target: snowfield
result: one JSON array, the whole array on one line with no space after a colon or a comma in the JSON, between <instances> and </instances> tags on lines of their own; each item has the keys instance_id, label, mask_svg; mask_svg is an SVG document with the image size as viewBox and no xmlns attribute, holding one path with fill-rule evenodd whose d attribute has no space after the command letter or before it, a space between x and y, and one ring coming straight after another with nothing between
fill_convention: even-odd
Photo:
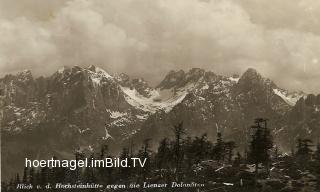
<instances>
[{"instance_id":1,"label":"snowfield","mask_svg":"<svg viewBox=\"0 0 320 192\"><path fill-rule=\"evenodd\" d=\"M298 93L291 94L287 93L284 91L282 91L278 89L273 89L273 92L280 97L288 104L291 106L294 106L299 99L305 95L302 94L296 94Z\"/></svg>"},{"instance_id":2,"label":"snowfield","mask_svg":"<svg viewBox=\"0 0 320 192\"><path fill-rule=\"evenodd\" d=\"M173 107L179 103L184 99L188 92L187 91L181 92L175 95L173 95L167 99L162 101L160 91L156 90L152 92L152 96L149 98L147 98L138 93L135 89L131 89L126 87L121 86L121 90L125 93L125 98L128 103L134 107L135 107L144 111L154 113L160 110L164 110L165 112L169 112Z\"/></svg>"}]
</instances>

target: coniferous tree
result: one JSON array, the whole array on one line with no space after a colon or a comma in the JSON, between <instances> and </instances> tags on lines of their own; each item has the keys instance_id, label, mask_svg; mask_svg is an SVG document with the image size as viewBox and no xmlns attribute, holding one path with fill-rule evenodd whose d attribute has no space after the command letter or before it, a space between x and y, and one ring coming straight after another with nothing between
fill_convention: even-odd
<instances>
[{"instance_id":1,"label":"coniferous tree","mask_svg":"<svg viewBox=\"0 0 320 192\"><path fill-rule=\"evenodd\" d=\"M320 143L318 143L316 149L316 151L314 153L314 159L319 162L320 162Z\"/></svg>"},{"instance_id":2,"label":"coniferous tree","mask_svg":"<svg viewBox=\"0 0 320 192\"><path fill-rule=\"evenodd\" d=\"M315 166L314 168L316 176L317 176L317 184L316 188L320 191L320 143L318 143L317 146L315 153L314 151Z\"/></svg>"},{"instance_id":3,"label":"coniferous tree","mask_svg":"<svg viewBox=\"0 0 320 192\"><path fill-rule=\"evenodd\" d=\"M104 159L107 155L109 149L108 145L102 145L100 153L100 159Z\"/></svg>"},{"instance_id":4,"label":"coniferous tree","mask_svg":"<svg viewBox=\"0 0 320 192\"><path fill-rule=\"evenodd\" d=\"M236 146L235 147L235 142L231 141L227 141L229 142L225 142L225 152L227 159L228 163L231 163L233 155L233 151Z\"/></svg>"},{"instance_id":5,"label":"coniferous tree","mask_svg":"<svg viewBox=\"0 0 320 192\"><path fill-rule=\"evenodd\" d=\"M193 143L194 146L195 144L196 152L197 150L196 156L198 156L198 158L202 160L207 158L209 153L209 151L211 147L208 141L207 134L203 134L199 139L197 136Z\"/></svg>"},{"instance_id":6,"label":"coniferous tree","mask_svg":"<svg viewBox=\"0 0 320 192\"><path fill-rule=\"evenodd\" d=\"M207 134L204 134L200 137L196 137L192 140L189 136L184 142L185 157L186 159L188 169L189 168L193 165L192 164L201 162L203 160L210 158L210 153L212 146L211 142L209 142L207 138Z\"/></svg>"},{"instance_id":7,"label":"coniferous tree","mask_svg":"<svg viewBox=\"0 0 320 192\"><path fill-rule=\"evenodd\" d=\"M182 145L182 138L185 133L185 130L183 126L183 122L180 123L174 126L175 143L174 146L174 155L176 171L177 175L176 176L179 174L182 163L183 157L183 153L181 145Z\"/></svg>"},{"instance_id":8,"label":"coniferous tree","mask_svg":"<svg viewBox=\"0 0 320 192\"><path fill-rule=\"evenodd\" d=\"M40 185L44 186L48 183L48 179L49 169L48 167L43 167L42 169L41 167L40 175L40 179L39 183Z\"/></svg>"},{"instance_id":9,"label":"coniferous tree","mask_svg":"<svg viewBox=\"0 0 320 192\"><path fill-rule=\"evenodd\" d=\"M168 169L170 166L171 157L172 155L169 143L168 138L165 138L161 140L158 149L155 159L156 160L156 164L157 168L162 169Z\"/></svg>"},{"instance_id":10,"label":"coniferous tree","mask_svg":"<svg viewBox=\"0 0 320 192\"><path fill-rule=\"evenodd\" d=\"M36 182L35 173L35 171L33 167L32 167L29 172L29 182L34 186Z\"/></svg>"},{"instance_id":11,"label":"coniferous tree","mask_svg":"<svg viewBox=\"0 0 320 192\"><path fill-rule=\"evenodd\" d=\"M184 130L177 126L174 131L175 135L175 139L171 141L166 138L160 141L157 152L153 153L149 144L149 139L145 140L141 148L137 154L133 154L132 149L124 148L120 156L121 159L131 157L148 158L145 168L110 168L106 169L90 168L80 169L78 177L82 179L74 181L73 178L75 171L70 171L55 169L55 170L43 168L39 171L25 169L22 181L30 182L36 184L45 184L49 178L55 178L54 180L61 182L72 183L80 182L85 183L114 184L132 182L136 181L138 183L145 181L166 182L168 183L174 180L180 181L183 177L185 181L218 182L231 182L236 184L229 186L232 192L238 190L236 182L241 183L240 186L245 185L251 182L253 175L247 172L247 168L241 165L246 161L239 152L234 156L232 155L236 144L232 141L224 141L220 132L217 135L217 140L215 144L208 140L206 134L196 137L187 137L184 140ZM272 138L266 122L262 119L256 119L254 127L254 133L250 145L248 155L250 161L256 164L256 169L260 163L267 167L272 157L278 157L277 147L273 147ZM297 147L297 156L307 156L309 160L312 154L312 159L308 162L303 162L309 165L305 168L310 174L318 177L318 189L320 189L320 145L318 144L317 149L313 154L311 150L310 140L304 139L299 139ZM274 165L275 172L274 177L283 178L284 174L295 179L299 182L298 170L300 168L293 157L279 157L279 164ZM279 191L272 186L270 189L264 187L272 183L264 178L259 177L265 186L261 189L255 188L251 190L249 185L248 190L244 188L237 191ZM9 184L3 184L2 191L17 191L14 187L20 179L18 176L12 178ZM233 163L233 168L223 167L217 171L215 163L206 160L211 160L211 156L223 163ZM96 154L92 153L90 158L104 159L107 155L107 147L102 147L100 153ZM76 161L85 157L83 153L77 151L76 156ZM288 169L296 169L293 173ZM256 176L256 184L260 183ZM214 156L207 154L212 151ZM271 157L272 151L276 154ZM292 162L292 165L288 165L287 162ZM174 171L175 170L170 168L181 168ZM176 159L181 159L178 163ZM270 149L276 149L274 152ZM284 170L282 175L281 169Z\"/></svg>"},{"instance_id":12,"label":"coniferous tree","mask_svg":"<svg viewBox=\"0 0 320 192\"><path fill-rule=\"evenodd\" d=\"M195 151L196 150L194 145L194 141L191 137L187 137L184 142L184 146L185 160L186 166L187 168L191 168L193 164L193 163L197 163L199 162L199 158L196 156Z\"/></svg>"},{"instance_id":13,"label":"coniferous tree","mask_svg":"<svg viewBox=\"0 0 320 192\"><path fill-rule=\"evenodd\" d=\"M84 174L83 173L83 178L84 182L90 183L94 183L96 182L95 171L93 167L85 167ZM94 154L91 154L90 157L90 161L95 159L94 156Z\"/></svg>"},{"instance_id":14,"label":"coniferous tree","mask_svg":"<svg viewBox=\"0 0 320 192\"><path fill-rule=\"evenodd\" d=\"M128 168L119 168L119 175L122 180L127 181L129 179L130 175L130 169ZM129 158L129 152L128 148L123 148L120 156L120 159L124 159ZM129 166L131 166L130 164Z\"/></svg>"},{"instance_id":15,"label":"coniferous tree","mask_svg":"<svg viewBox=\"0 0 320 192\"><path fill-rule=\"evenodd\" d=\"M274 150L274 154L273 157L276 162L279 156L279 150L278 146L275 146Z\"/></svg>"},{"instance_id":16,"label":"coniferous tree","mask_svg":"<svg viewBox=\"0 0 320 192\"><path fill-rule=\"evenodd\" d=\"M252 134L252 139L250 143L250 150L248 154L248 158L250 162L255 164L256 170L256 174L258 171L258 167L260 163L261 163L267 166L267 168L268 168L270 161L270 149L272 149L273 145L272 137L271 136L270 131L267 126L267 120L265 119L260 118L255 120L255 125L251 127L255 130L253 136Z\"/></svg>"},{"instance_id":17,"label":"coniferous tree","mask_svg":"<svg viewBox=\"0 0 320 192\"><path fill-rule=\"evenodd\" d=\"M151 158L150 160L151 156L150 141L152 139L145 139L143 143L144 143L143 145L142 152L143 150L142 155L142 157L140 154L140 158L146 159L146 162L143 168L142 167L143 173L143 179L145 179L148 172L149 174L151 167Z\"/></svg>"},{"instance_id":18,"label":"coniferous tree","mask_svg":"<svg viewBox=\"0 0 320 192\"><path fill-rule=\"evenodd\" d=\"M21 183L19 173L17 173L16 176L14 183L15 187L16 186Z\"/></svg>"},{"instance_id":19,"label":"coniferous tree","mask_svg":"<svg viewBox=\"0 0 320 192\"><path fill-rule=\"evenodd\" d=\"M112 171L111 170L111 168L106 169L103 167L98 167L97 170L100 182L103 184L107 184L109 179L111 178L108 176L108 172ZM106 145L102 145L99 156L101 158L99 159L104 161L108 154L108 146Z\"/></svg>"},{"instance_id":20,"label":"coniferous tree","mask_svg":"<svg viewBox=\"0 0 320 192\"><path fill-rule=\"evenodd\" d=\"M79 183L81 179L81 171L82 169L80 168L78 168L73 171L71 171L71 176L72 174L71 179L73 180L70 180L74 183ZM77 150L76 152L75 150L75 154L74 152L76 162L78 163L79 160L83 160L85 157L84 153L79 150Z\"/></svg>"},{"instance_id":21,"label":"coniferous tree","mask_svg":"<svg viewBox=\"0 0 320 192\"><path fill-rule=\"evenodd\" d=\"M311 160L312 152L311 148L312 146L312 141L309 139L298 139L297 150L296 155L296 159L297 157L298 162L303 163L305 165L307 164L305 163ZM304 165L303 167L305 167Z\"/></svg>"},{"instance_id":22,"label":"coniferous tree","mask_svg":"<svg viewBox=\"0 0 320 192\"><path fill-rule=\"evenodd\" d=\"M142 181L144 181L146 178L148 173L150 173L151 167L151 155L150 145L149 143L151 139L145 139L144 142L142 149L139 151L138 156L141 160L144 159L142 160L146 159L146 162L144 166L140 168L140 173Z\"/></svg>"},{"instance_id":23,"label":"coniferous tree","mask_svg":"<svg viewBox=\"0 0 320 192\"><path fill-rule=\"evenodd\" d=\"M54 184L56 184L58 182L57 173L58 169L57 167L53 167L49 169L49 176L48 174L49 183ZM53 156L53 160L57 160L59 159L55 156Z\"/></svg>"},{"instance_id":24,"label":"coniferous tree","mask_svg":"<svg viewBox=\"0 0 320 192\"><path fill-rule=\"evenodd\" d=\"M224 161L225 155L225 144L222 138L222 135L219 131L217 134L217 140L215 146L213 148L213 155L214 157L218 162L223 161Z\"/></svg>"},{"instance_id":25,"label":"coniferous tree","mask_svg":"<svg viewBox=\"0 0 320 192\"><path fill-rule=\"evenodd\" d=\"M26 166L24 169L22 183L27 184L28 180L28 169Z\"/></svg>"},{"instance_id":26,"label":"coniferous tree","mask_svg":"<svg viewBox=\"0 0 320 192\"><path fill-rule=\"evenodd\" d=\"M41 170L36 170L35 173L35 177L36 183L38 186L41 182Z\"/></svg>"}]
</instances>

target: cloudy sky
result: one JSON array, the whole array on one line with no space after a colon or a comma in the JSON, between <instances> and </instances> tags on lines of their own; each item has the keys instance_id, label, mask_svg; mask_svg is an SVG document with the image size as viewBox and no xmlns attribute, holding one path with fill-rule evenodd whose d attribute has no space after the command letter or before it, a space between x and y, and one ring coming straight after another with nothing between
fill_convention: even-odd
<instances>
[{"instance_id":1,"label":"cloudy sky","mask_svg":"<svg viewBox=\"0 0 320 192\"><path fill-rule=\"evenodd\" d=\"M26 69L31 69L35 75L48 75L65 65L71 66L75 65L86 66L93 64L101 67L112 73L124 72L134 76L142 76L153 84L159 82L170 69L188 69L194 67L202 68L221 74L230 75L234 73L241 73L249 67L255 68L265 76L271 78L282 87L292 90L303 90L307 92L320 93L320 1L311 0L159 0L0 0L0 76Z\"/></svg>"}]
</instances>

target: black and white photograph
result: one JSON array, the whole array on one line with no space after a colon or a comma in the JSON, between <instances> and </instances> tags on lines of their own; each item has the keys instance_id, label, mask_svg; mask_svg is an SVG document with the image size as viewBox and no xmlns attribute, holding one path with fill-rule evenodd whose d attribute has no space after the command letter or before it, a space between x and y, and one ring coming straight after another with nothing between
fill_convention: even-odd
<instances>
[{"instance_id":1,"label":"black and white photograph","mask_svg":"<svg viewBox=\"0 0 320 192\"><path fill-rule=\"evenodd\" d=\"M320 192L320 1L314 0L0 0L0 167L1 192L8 192L132 192Z\"/></svg>"}]
</instances>

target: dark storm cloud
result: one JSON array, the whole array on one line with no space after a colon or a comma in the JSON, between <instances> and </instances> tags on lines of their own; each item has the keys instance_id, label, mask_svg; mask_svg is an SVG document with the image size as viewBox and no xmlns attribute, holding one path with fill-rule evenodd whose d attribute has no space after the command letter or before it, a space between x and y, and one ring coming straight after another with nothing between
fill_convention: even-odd
<instances>
[{"instance_id":1,"label":"dark storm cloud","mask_svg":"<svg viewBox=\"0 0 320 192\"><path fill-rule=\"evenodd\" d=\"M37 75L42 74L50 74L64 65L78 65L85 66L93 64L100 66L112 72L125 72L131 75L144 77L154 83L159 82L170 69L188 69L194 67L198 67L224 74L240 73L250 67L254 67L264 75L274 80L283 87L291 89L301 89L308 92L320 92L320 58L320 42L319 23L314 18L320 18L320 7L318 2L312 1L298 1L294 3L290 0L279 1L255 0L242 1L222 0L210 0L206 1L192 0L119 0L115 1L107 0L92 0L48 1L32 0L28 1L8 0L2 0L0 4L0 76L29 68Z\"/></svg>"}]
</instances>

